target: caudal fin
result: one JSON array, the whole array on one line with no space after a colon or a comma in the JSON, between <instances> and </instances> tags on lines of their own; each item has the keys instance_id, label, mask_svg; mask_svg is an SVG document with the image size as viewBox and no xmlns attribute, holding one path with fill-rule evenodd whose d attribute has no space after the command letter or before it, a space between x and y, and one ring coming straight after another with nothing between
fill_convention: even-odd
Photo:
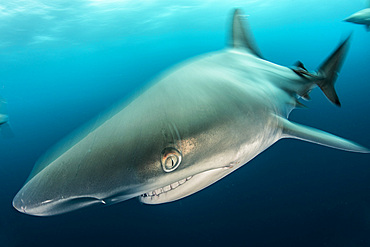
<instances>
[{"instance_id":1,"label":"caudal fin","mask_svg":"<svg viewBox=\"0 0 370 247\"><path fill-rule=\"evenodd\" d=\"M320 67L318 73L322 79L315 82L321 89L329 100L340 108L341 104L338 97L334 87L337 78L347 52L349 44L350 37L349 35L338 47L324 62Z\"/></svg>"}]
</instances>

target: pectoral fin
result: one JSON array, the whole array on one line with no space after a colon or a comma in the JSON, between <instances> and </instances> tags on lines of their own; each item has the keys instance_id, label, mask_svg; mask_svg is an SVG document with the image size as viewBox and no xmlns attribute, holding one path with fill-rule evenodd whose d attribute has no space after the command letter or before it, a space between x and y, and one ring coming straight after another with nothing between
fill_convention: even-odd
<instances>
[{"instance_id":1,"label":"pectoral fin","mask_svg":"<svg viewBox=\"0 0 370 247\"><path fill-rule=\"evenodd\" d=\"M347 151L365 153L370 153L370 150L356 143L334 135L317 129L295 123L289 121L289 120L281 118L281 123L283 130L283 138L293 138L302 140L334 148L343 150Z\"/></svg>"}]
</instances>

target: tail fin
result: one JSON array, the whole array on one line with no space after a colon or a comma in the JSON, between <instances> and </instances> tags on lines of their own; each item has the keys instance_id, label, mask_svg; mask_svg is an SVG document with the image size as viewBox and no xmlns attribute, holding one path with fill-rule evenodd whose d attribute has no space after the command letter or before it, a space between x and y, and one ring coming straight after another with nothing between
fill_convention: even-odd
<instances>
[{"instance_id":1,"label":"tail fin","mask_svg":"<svg viewBox=\"0 0 370 247\"><path fill-rule=\"evenodd\" d=\"M331 55L326 60L320 67L318 72L319 76L323 78L323 79L317 81L316 83L321 89L329 100L336 105L340 107L341 105L338 97L334 87L337 78L347 52L349 44L350 36L345 39Z\"/></svg>"}]
</instances>

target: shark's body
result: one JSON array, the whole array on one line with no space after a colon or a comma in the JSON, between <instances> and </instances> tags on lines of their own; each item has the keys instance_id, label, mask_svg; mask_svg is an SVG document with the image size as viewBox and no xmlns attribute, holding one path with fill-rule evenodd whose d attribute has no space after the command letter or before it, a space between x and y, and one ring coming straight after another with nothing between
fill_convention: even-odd
<instances>
[{"instance_id":1,"label":"shark's body","mask_svg":"<svg viewBox=\"0 0 370 247\"><path fill-rule=\"evenodd\" d=\"M368 7L353 14L345 19L344 20L344 21L351 22L357 24L365 25L366 30L369 31L370 31L370 1L368 1Z\"/></svg>"},{"instance_id":2,"label":"shark's body","mask_svg":"<svg viewBox=\"0 0 370 247\"><path fill-rule=\"evenodd\" d=\"M13 200L14 207L21 212L33 215L55 215L93 204L112 204L138 196L143 203L156 204L173 201L192 194L208 186L242 166L281 138L292 137L346 150L360 152L368 152L368 150L354 143L324 132L292 123L286 119L291 111L300 104L296 99L300 97L308 98L308 93L318 84L332 102L339 105L339 101L334 90L334 82L345 53L348 39L340 45L330 58L326 60L317 74L310 73L300 63L297 68L292 69L274 64L262 58L242 20L239 10L234 12L231 42L227 49L197 57L175 67L156 79L151 87L116 114L108 118L61 154L48 157L49 162L42 162Z\"/></svg>"}]
</instances>

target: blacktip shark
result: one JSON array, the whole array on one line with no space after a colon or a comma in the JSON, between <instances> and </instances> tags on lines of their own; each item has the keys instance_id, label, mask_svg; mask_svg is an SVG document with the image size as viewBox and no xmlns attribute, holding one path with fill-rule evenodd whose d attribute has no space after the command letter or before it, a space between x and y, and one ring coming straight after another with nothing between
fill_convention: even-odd
<instances>
[{"instance_id":1,"label":"blacktip shark","mask_svg":"<svg viewBox=\"0 0 370 247\"><path fill-rule=\"evenodd\" d=\"M339 100L334 88L334 83L346 53L349 42L348 38L326 59L316 72L310 72L299 62L295 68L284 67L265 60L255 44L247 23L240 10L236 9L233 16L231 37L228 48L193 58L172 68L154 80L150 87L112 115L103 120L101 124L90 130L73 144L67 145L63 151L56 155L49 155L35 167L28 180L14 198L13 205L18 211L31 215L46 216L61 214L94 204L113 204L136 197L144 204L160 204L177 200L197 192L221 179L242 166L276 142L283 138L295 138L339 149L356 152L368 153L369 150L355 143L322 131L291 122L286 118L293 109L301 106L299 98L308 99L310 91L317 86L321 88L329 100L339 106Z\"/></svg>"},{"instance_id":2,"label":"blacktip shark","mask_svg":"<svg viewBox=\"0 0 370 247\"><path fill-rule=\"evenodd\" d=\"M370 31L370 0L366 1L368 2L367 5L368 7L353 14L345 19L343 20L345 21L357 24L365 25L366 30L369 31Z\"/></svg>"}]
</instances>

